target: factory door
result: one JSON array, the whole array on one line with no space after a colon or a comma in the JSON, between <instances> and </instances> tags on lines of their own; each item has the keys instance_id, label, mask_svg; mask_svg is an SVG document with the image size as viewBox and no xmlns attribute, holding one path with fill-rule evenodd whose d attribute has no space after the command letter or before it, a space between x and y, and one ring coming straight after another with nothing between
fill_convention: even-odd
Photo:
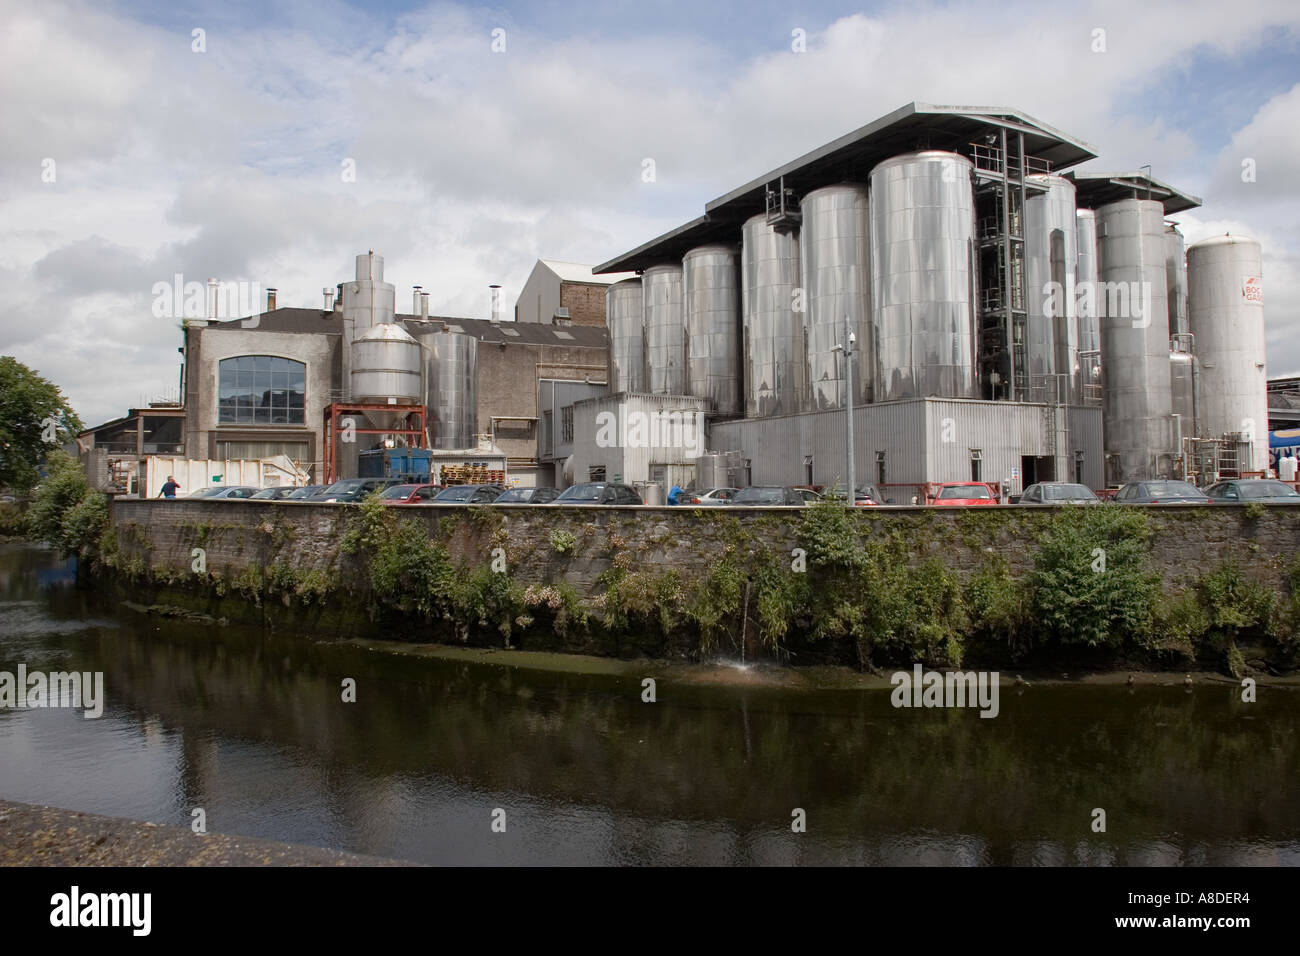
<instances>
[{"instance_id":1,"label":"factory door","mask_svg":"<svg viewBox=\"0 0 1300 956\"><path fill-rule=\"evenodd\" d=\"M1055 471L1055 459L1051 456L1022 456L1022 488L1026 488L1030 485L1039 482L1056 480Z\"/></svg>"}]
</instances>

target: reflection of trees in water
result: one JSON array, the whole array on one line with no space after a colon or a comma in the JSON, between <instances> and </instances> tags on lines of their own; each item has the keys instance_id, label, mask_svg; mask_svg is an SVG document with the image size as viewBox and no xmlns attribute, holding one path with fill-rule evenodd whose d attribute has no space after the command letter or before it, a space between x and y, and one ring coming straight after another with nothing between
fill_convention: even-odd
<instances>
[{"instance_id":1,"label":"reflection of trees in water","mask_svg":"<svg viewBox=\"0 0 1300 956\"><path fill-rule=\"evenodd\" d=\"M328 781L355 773L382 789L381 778L445 776L479 790L518 791L547 801L611 807L613 830L643 832L651 858L673 857L681 833L655 820L733 821L742 828L788 829L791 808L805 807L820 839L831 833L880 843L876 854L924 852L924 838L896 836L919 831L980 834L970 852L995 863L1124 860L1124 846L1148 843L1143 857L1186 859L1194 842L1182 836L1296 838L1300 825L1295 789L1281 785L1300 771L1296 732L1300 694L1267 690L1264 704L1240 705L1232 688L1044 688L1003 695L1001 716L985 721L974 711L893 711L886 693L797 693L660 685L659 704L641 703L639 680L515 670L369 652L362 648L169 625L156 632L107 638L98 644L112 699L196 735L210 731L318 753ZM751 845L725 826L715 837L729 859L787 851ZM1088 827L1093 806L1107 809L1109 834L1093 835ZM358 703L340 703L340 680L357 678ZM210 763L186 747L186 771L200 777ZM201 792L202 779L186 780L186 791Z\"/></svg>"}]
</instances>

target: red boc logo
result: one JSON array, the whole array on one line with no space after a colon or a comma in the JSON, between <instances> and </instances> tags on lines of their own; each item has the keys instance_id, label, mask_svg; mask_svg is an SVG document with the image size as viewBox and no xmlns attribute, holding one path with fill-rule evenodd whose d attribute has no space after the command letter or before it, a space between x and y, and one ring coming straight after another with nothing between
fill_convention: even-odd
<instances>
[{"instance_id":1,"label":"red boc logo","mask_svg":"<svg viewBox=\"0 0 1300 956\"><path fill-rule=\"evenodd\" d=\"M1243 295L1247 302L1262 304L1262 283L1259 277L1249 276L1251 277L1243 277Z\"/></svg>"}]
</instances>

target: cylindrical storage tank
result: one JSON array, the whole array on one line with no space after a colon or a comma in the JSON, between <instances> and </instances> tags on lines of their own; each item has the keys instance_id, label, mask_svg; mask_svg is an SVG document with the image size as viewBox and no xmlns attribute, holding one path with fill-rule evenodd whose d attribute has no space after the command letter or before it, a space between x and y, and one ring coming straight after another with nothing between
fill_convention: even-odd
<instances>
[{"instance_id":1,"label":"cylindrical storage tank","mask_svg":"<svg viewBox=\"0 0 1300 956\"><path fill-rule=\"evenodd\" d=\"M1166 253L1167 314L1170 336L1189 332L1187 278L1184 237L1174 224L1168 223L1165 230Z\"/></svg>"},{"instance_id":2,"label":"cylindrical storage tank","mask_svg":"<svg viewBox=\"0 0 1300 956\"><path fill-rule=\"evenodd\" d=\"M742 232L742 374L745 397L745 417L752 418L793 414L801 410L803 399L803 314L795 311L795 295L801 284L799 235L792 231L779 231L767 223L765 213L746 220Z\"/></svg>"},{"instance_id":3,"label":"cylindrical storage tank","mask_svg":"<svg viewBox=\"0 0 1300 956\"><path fill-rule=\"evenodd\" d=\"M345 322L351 321L354 333L358 338L371 327L394 322L395 313L395 286L383 281L384 261L382 256L371 253L356 256L356 277L354 281L342 283L342 301Z\"/></svg>"},{"instance_id":4,"label":"cylindrical storage tank","mask_svg":"<svg viewBox=\"0 0 1300 956\"><path fill-rule=\"evenodd\" d=\"M1237 433L1252 443L1250 470L1263 471L1268 463L1268 416L1262 286L1261 245L1253 239L1227 235L1197 242L1187 249L1190 329L1198 362L1198 423L1202 437L1215 438Z\"/></svg>"},{"instance_id":5,"label":"cylindrical storage tank","mask_svg":"<svg viewBox=\"0 0 1300 956\"><path fill-rule=\"evenodd\" d=\"M444 332L424 336L426 351L426 399L433 445L437 449L463 449L477 447L477 339L471 334Z\"/></svg>"},{"instance_id":6,"label":"cylindrical storage tank","mask_svg":"<svg viewBox=\"0 0 1300 956\"><path fill-rule=\"evenodd\" d=\"M1195 383L1192 354L1185 351L1170 351L1171 412L1179 418L1175 430L1175 438L1194 437L1196 433L1195 416Z\"/></svg>"},{"instance_id":7,"label":"cylindrical storage tank","mask_svg":"<svg viewBox=\"0 0 1300 956\"><path fill-rule=\"evenodd\" d=\"M1099 323L1094 294L1098 280L1096 215L1092 209L1078 209L1076 215L1077 267L1076 272L1076 308L1078 323L1078 339L1080 355L1080 391L1085 399L1095 397L1095 389L1101 386Z\"/></svg>"},{"instance_id":8,"label":"cylindrical storage tank","mask_svg":"<svg viewBox=\"0 0 1300 956\"><path fill-rule=\"evenodd\" d=\"M697 457L695 461L696 473L696 486L700 491L729 486L729 465L727 456L723 453L713 452Z\"/></svg>"},{"instance_id":9,"label":"cylindrical storage tank","mask_svg":"<svg viewBox=\"0 0 1300 956\"><path fill-rule=\"evenodd\" d=\"M942 151L926 151L896 156L877 165L871 172L871 249L872 319L875 354L875 399L880 402L924 396L979 398L975 356L978 268L973 187L973 164L962 156Z\"/></svg>"},{"instance_id":10,"label":"cylindrical storage tank","mask_svg":"<svg viewBox=\"0 0 1300 956\"><path fill-rule=\"evenodd\" d=\"M1074 184L1063 177L1051 175L1031 175L1026 180L1046 191L1033 191L1026 200L1024 217L1026 272L1026 355L1031 397L1065 402L1076 401L1078 394L1078 318L1075 298L1078 260L1078 224Z\"/></svg>"},{"instance_id":11,"label":"cylindrical storage tank","mask_svg":"<svg viewBox=\"0 0 1300 956\"><path fill-rule=\"evenodd\" d=\"M644 348L646 363L646 391L655 394L687 395L683 282L682 266L665 264L648 268L642 273Z\"/></svg>"},{"instance_id":12,"label":"cylindrical storage tank","mask_svg":"<svg viewBox=\"0 0 1300 956\"><path fill-rule=\"evenodd\" d=\"M422 354L420 344L400 326L390 323L374 326L351 343L351 367L350 372L352 401L362 403L416 405L421 403L421 370ZM367 417L378 427L392 427L402 417L402 413L368 412Z\"/></svg>"},{"instance_id":13,"label":"cylindrical storage tank","mask_svg":"<svg viewBox=\"0 0 1300 956\"><path fill-rule=\"evenodd\" d=\"M645 341L643 326L643 306L642 283L640 279L627 279L612 284L606 291L606 319L609 338L608 367L607 379L609 392L613 394L624 392L645 392L647 388L646 380Z\"/></svg>"},{"instance_id":14,"label":"cylindrical storage tank","mask_svg":"<svg viewBox=\"0 0 1300 956\"><path fill-rule=\"evenodd\" d=\"M853 373L854 405L860 405L872 400L872 344L870 334L870 299L869 211L866 187L856 184L843 184L814 190L801 199L800 259L805 308L803 374L806 390L803 405L804 410L843 409L845 402L843 355L834 348L844 345L846 317L856 337Z\"/></svg>"},{"instance_id":15,"label":"cylindrical storage tank","mask_svg":"<svg viewBox=\"0 0 1300 956\"><path fill-rule=\"evenodd\" d=\"M738 250L732 246L719 244L697 247L687 252L683 259L683 294L685 310L687 387L689 395L708 400L712 413L724 417L738 417L742 412L740 342L740 286Z\"/></svg>"},{"instance_id":16,"label":"cylindrical storage tank","mask_svg":"<svg viewBox=\"0 0 1300 956\"><path fill-rule=\"evenodd\" d=\"M1105 451L1113 463L1106 479L1118 483L1169 475L1175 450L1171 426L1170 372L1165 270L1166 266L1163 208L1156 200L1125 199L1097 209L1099 281L1094 300L1100 319L1103 377L1103 435Z\"/></svg>"}]
</instances>

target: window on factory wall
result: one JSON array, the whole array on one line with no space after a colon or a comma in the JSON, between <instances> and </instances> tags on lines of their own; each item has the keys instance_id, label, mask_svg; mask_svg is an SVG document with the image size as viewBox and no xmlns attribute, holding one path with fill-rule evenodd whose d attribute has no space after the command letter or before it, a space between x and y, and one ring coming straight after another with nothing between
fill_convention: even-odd
<instances>
[{"instance_id":1,"label":"window on factory wall","mask_svg":"<svg viewBox=\"0 0 1300 956\"><path fill-rule=\"evenodd\" d=\"M572 405L561 408L561 443L566 444L572 444L574 440L574 410Z\"/></svg>"},{"instance_id":2,"label":"window on factory wall","mask_svg":"<svg viewBox=\"0 0 1300 956\"><path fill-rule=\"evenodd\" d=\"M309 457L309 442L277 441L253 442L249 441L217 441L216 446L216 456L220 459L258 459L284 455L297 462L307 461Z\"/></svg>"},{"instance_id":3,"label":"window on factory wall","mask_svg":"<svg viewBox=\"0 0 1300 956\"><path fill-rule=\"evenodd\" d=\"M246 355L223 360L219 364L218 399L218 424L304 424L305 364L291 359L264 355Z\"/></svg>"}]
</instances>

